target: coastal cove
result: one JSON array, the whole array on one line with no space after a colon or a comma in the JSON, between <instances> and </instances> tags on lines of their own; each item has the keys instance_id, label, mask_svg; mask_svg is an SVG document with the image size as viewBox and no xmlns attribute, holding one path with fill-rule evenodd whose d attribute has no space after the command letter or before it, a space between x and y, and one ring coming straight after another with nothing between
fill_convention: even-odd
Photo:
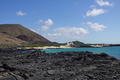
<instances>
[{"instance_id":1,"label":"coastal cove","mask_svg":"<svg viewBox=\"0 0 120 80\"><path fill-rule=\"evenodd\" d=\"M120 59L120 46L115 47L117 46L113 47L107 47L93 48L71 48L57 49L44 49L40 51L45 51L47 53L54 53L59 52L72 51L88 51L94 53L105 53L111 56L113 56L117 58L118 59Z\"/></svg>"}]
</instances>

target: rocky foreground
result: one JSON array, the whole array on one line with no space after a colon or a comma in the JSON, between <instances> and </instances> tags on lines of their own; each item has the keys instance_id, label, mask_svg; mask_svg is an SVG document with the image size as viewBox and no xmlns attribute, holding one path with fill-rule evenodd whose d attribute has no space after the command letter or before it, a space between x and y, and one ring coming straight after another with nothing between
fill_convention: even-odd
<instances>
[{"instance_id":1,"label":"rocky foreground","mask_svg":"<svg viewBox=\"0 0 120 80\"><path fill-rule=\"evenodd\" d=\"M0 58L0 80L120 80L120 60L119 60L114 57L108 55L104 53L98 54L94 54L90 52L66 52L52 53L48 53L42 52L39 50L37 50L35 51L23 53L13 53L3 54L1 51Z\"/></svg>"}]
</instances>

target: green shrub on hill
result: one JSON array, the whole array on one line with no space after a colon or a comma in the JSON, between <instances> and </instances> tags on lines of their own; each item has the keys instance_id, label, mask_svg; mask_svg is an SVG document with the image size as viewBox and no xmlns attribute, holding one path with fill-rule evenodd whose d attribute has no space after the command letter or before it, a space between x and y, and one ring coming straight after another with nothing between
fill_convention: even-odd
<instances>
[{"instance_id":1,"label":"green shrub on hill","mask_svg":"<svg viewBox=\"0 0 120 80\"><path fill-rule=\"evenodd\" d=\"M90 44L84 44L83 42L77 41L73 41L74 46L73 44L72 47L90 47Z\"/></svg>"}]
</instances>

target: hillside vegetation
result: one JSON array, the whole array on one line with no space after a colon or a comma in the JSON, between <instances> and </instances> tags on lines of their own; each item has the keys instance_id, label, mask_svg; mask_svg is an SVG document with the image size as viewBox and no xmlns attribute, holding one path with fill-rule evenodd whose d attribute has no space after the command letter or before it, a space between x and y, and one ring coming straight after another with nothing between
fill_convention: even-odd
<instances>
[{"instance_id":1,"label":"hillside vegetation","mask_svg":"<svg viewBox=\"0 0 120 80\"><path fill-rule=\"evenodd\" d=\"M73 41L74 46L73 44L72 47L90 47L90 44L84 44L83 42L77 41Z\"/></svg>"}]
</instances>

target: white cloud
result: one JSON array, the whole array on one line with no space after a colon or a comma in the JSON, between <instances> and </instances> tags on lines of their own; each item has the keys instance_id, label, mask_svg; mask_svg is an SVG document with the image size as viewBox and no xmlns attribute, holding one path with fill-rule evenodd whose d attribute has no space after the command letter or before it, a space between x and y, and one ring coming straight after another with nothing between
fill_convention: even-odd
<instances>
[{"instance_id":1,"label":"white cloud","mask_svg":"<svg viewBox=\"0 0 120 80\"><path fill-rule=\"evenodd\" d=\"M61 36L63 35L60 33L54 33L52 34L48 33L48 37L52 38L53 39L57 39Z\"/></svg>"},{"instance_id":2,"label":"white cloud","mask_svg":"<svg viewBox=\"0 0 120 80\"><path fill-rule=\"evenodd\" d=\"M32 31L38 34L40 34L38 32L32 29L29 29Z\"/></svg>"},{"instance_id":3,"label":"white cloud","mask_svg":"<svg viewBox=\"0 0 120 80\"><path fill-rule=\"evenodd\" d=\"M82 23L82 25L83 25L87 23Z\"/></svg>"},{"instance_id":4,"label":"white cloud","mask_svg":"<svg viewBox=\"0 0 120 80\"><path fill-rule=\"evenodd\" d=\"M40 30L45 31L49 30L49 26L42 26Z\"/></svg>"},{"instance_id":5,"label":"white cloud","mask_svg":"<svg viewBox=\"0 0 120 80\"><path fill-rule=\"evenodd\" d=\"M86 18L86 16L83 16L83 18Z\"/></svg>"},{"instance_id":6,"label":"white cloud","mask_svg":"<svg viewBox=\"0 0 120 80\"><path fill-rule=\"evenodd\" d=\"M46 37L46 35L41 35L44 37Z\"/></svg>"},{"instance_id":7,"label":"white cloud","mask_svg":"<svg viewBox=\"0 0 120 80\"><path fill-rule=\"evenodd\" d=\"M115 4L113 3L110 4L108 1L99 0L94 1L97 2L98 5L101 6L113 6Z\"/></svg>"},{"instance_id":8,"label":"white cloud","mask_svg":"<svg viewBox=\"0 0 120 80\"><path fill-rule=\"evenodd\" d=\"M43 23L43 20L39 20L39 21L35 23L37 24Z\"/></svg>"},{"instance_id":9,"label":"white cloud","mask_svg":"<svg viewBox=\"0 0 120 80\"><path fill-rule=\"evenodd\" d=\"M101 25L98 24L100 23L95 23L87 22L87 23L90 27L91 28L95 30L93 31L101 31L105 29L103 28L107 28L107 26Z\"/></svg>"},{"instance_id":10,"label":"white cloud","mask_svg":"<svg viewBox=\"0 0 120 80\"><path fill-rule=\"evenodd\" d=\"M39 30L44 31L50 30L49 29L49 28L52 24L53 26L53 21L50 19L49 19L43 23L45 24L40 28L37 30L41 31ZM43 22L42 20L41 22Z\"/></svg>"},{"instance_id":11,"label":"white cloud","mask_svg":"<svg viewBox=\"0 0 120 80\"><path fill-rule=\"evenodd\" d=\"M17 15L22 16L27 15L27 13L23 13L20 9L20 11L16 13Z\"/></svg>"},{"instance_id":12,"label":"white cloud","mask_svg":"<svg viewBox=\"0 0 120 80\"><path fill-rule=\"evenodd\" d=\"M49 20L45 21L44 25L45 23L45 26L49 26L53 25L53 21L51 19L47 19Z\"/></svg>"},{"instance_id":13,"label":"white cloud","mask_svg":"<svg viewBox=\"0 0 120 80\"><path fill-rule=\"evenodd\" d=\"M35 30L31 29L30 30L34 32L35 32Z\"/></svg>"},{"instance_id":14,"label":"white cloud","mask_svg":"<svg viewBox=\"0 0 120 80\"><path fill-rule=\"evenodd\" d=\"M97 7L95 5L91 5L90 8L94 8L93 9Z\"/></svg>"},{"instance_id":15,"label":"white cloud","mask_svg":"<svg viewBox=\"0 0 120 80\"><path fill-rule=\"evenodd\" d=\"M87 16L92 16L93 17L104 13L108 12L108 10L98 9L94 9L91 11L92 10L87 11L86 17Z\"/></svg>"},{"instance_id":16,"label":"white cloud","mask_svg":"<svg viewBox=\"0 0 120 80\"><path fill-rule=\"evenodd\" d=\"M46 35L49 36L47 37L54 39L52 38L56 39L60 38L58 39L62 38L67 39L72 39L77 40L75 39L80 39L85 35L89 33L89 31L83 28L79 27L80 28L72 27L59 27L61 28L57 28L53 30L57 33L51 34Z\"/></svg>"}]
</instances>

